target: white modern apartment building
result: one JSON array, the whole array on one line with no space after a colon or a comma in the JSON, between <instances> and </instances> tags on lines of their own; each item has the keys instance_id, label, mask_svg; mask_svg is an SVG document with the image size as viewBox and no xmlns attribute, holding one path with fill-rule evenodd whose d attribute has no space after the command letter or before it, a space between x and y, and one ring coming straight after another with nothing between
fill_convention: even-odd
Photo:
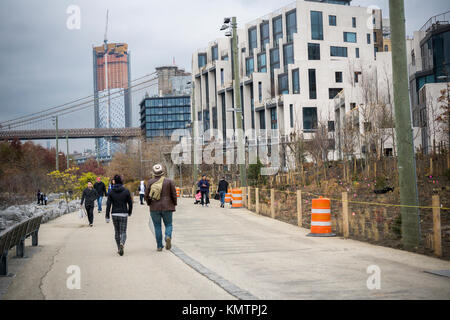
<instances>
[{"instance_id":1,"label":"white modern apartment building","mask_svg":"<svg viewBox=\"0 0 450 320\"><path fill-rule=\"evenodd\" d=\"M350 6L350 0L316 0L297 0L296 2L246 24L244 28L238 29L238 43L241 97L245 132L249 129L278 129L281 136L289 139L292 133L302 134L305 139L311 139L320 123L326 127L331 139L336 139L335 132L338 125L336 121L342 120L344 115L364 102L364 93L360 84L363 73L379 74L385 69L388 77L392 75L390 64L390 53L382 53L383 48L382 17L381 11L362 7ZM226 129L236 129L234 112L226 112L234 106L231 39L223 37L209 43L207 48L198 51L193 54L192 74L194 86L194 97L193 110L196 114L196 119L202 122L204 129L218 129L225 137ZM340 153L336 150L330 150L329 159L338 158ZM386 85L381 76L376 76L375 81L381 85Z\"/></svg>"},{"instance_id":2,"label":"white modern apartment building","mask_svg":"<svg viewBox=\"0 0 450 320\"><path fill-rule=\"evenodd\" d=\"M439 145L447 148L450 142L450 138L446 130L449 125L437 120L445 110L440 107L444 104L447 104L450 86L450 11L430 18L420 30L415 32L413 38L407 40L408 65L410 86L410 95L412 110L414 133L414 139L416 150L428 154L435 152L439 152ZM439 102L440 96L444 96L446 101Z\"/></svg>"}]
</instances>

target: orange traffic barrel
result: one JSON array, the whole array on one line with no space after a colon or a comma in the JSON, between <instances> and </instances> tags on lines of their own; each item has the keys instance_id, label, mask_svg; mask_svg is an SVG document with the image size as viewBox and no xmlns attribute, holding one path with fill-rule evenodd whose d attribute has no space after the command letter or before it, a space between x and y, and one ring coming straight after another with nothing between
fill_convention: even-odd
<instances>
[{"instance_id":1,"label":"orange traffic barrel","mask_svg":"<svg viewBox=\"0 0 450 320\"><path fill-rule=\"evenodd\" d=\"M177 198L181 197L180 196L180 188L176 187Z\"/></svg>"},{"instance_id":2,"label":"orange traffic barrel","mask_svg":"<svg viewBox=\"0 0 450 320\"><path fill-rule=\"evenodd\" d=\"M312 199L312 204L311 227L311 232L306 236L319 237L332 237L337 236L332 233L331 214L330 200L319 196L319 199Z\"/></svg>"},{"instance_id":3,"label":"orange traffic barrel","mask_svg":"<svg viewBox=\"0 0 450 320\"><path fill-rule=\"evenodd\" d=\"M228 191L225 195L225 203L230 203L231 201L232 196L231 189L228 189Z\"/></svg>"},{"instance_id":4,"label":"orange traffic barrel","mask_svg":"<svg viewBox=\"0 0 450 320\"><path fill-rule=\"evenodd\" d=\"M240 189L233 189L232 192L232 208L242 208L243 204L242 201L242 190Z\"/></svg>"}]
</instances>

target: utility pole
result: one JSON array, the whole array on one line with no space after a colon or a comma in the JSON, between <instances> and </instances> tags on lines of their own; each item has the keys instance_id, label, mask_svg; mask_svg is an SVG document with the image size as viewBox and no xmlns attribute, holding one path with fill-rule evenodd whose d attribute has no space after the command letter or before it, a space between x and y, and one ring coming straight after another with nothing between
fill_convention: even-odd
<instances>
[{"instance_id":1,"label":"utility pole","mask_svg":"<svg viewBox=\"0 0 450 320\"><path fill-rule=\"evenodd\" d=\"M197 180L198 172L197 164L197 160L196 153L197 155L196 146L196 142L198 130L197 121L196 116L197 118L197 115L195 103L195 80L192 80L191 91L191 101L192 123L191 127L192 131L192 148L193 152L192 156L193 162L193 172L192 172L194 184Z\"/></svg>"},{"instance_id":2,"label":"utility pole","mask_svg":"<svg viewBox=\"0 0 450 320\"><path fill-rule=\"evenodd\" d=\"M401 223L402 241L405 249L409 250L413 249L419 245L420 231L418 204L418 197L416 175L416 166L411 118L411 114L410 101L408 89L408 79L407 66L405 20L404 0L389 0L392 46L393 83L394 95L396 136L398 149L398 166L399 176L400 198L401 205L416 207L401 207Z\"/></svg>"},{"instance_id":3,"label":"utility pole","mask_svg":"<svg viewBox=\"0 0 450 320\"><path fill-rule=\"evenodd\" d=\"M59 128L58 127L58 116L55 116L54 118L54 122L56 129L56 171L60 170L59 169L59 151L58 136L58 132Z\"/></svg>"},{"instance_id":4,"label":"utility pole","mask_svg":"<svg viewBox=\"0 0 450 320\"><path fill-rule=\"evenodd\" d=\"M69 169L70 162L69 159L69 145L68 132L66 129L66 155L67 167L65 168Z\"/></svg>"},{"instance_id":5,"label":"utility pole","mask_svg":"<svg viewBox=\"0 0 450 320\"><path fill-rule=\"evenodd\" d=\"M232 49L234 65L233 64L234 80L234 91L236 123L237 135L237 159L239 166L240 179L241 183L241 187L247 187L247 178L245 161L244 144L244 140L242 128L243 128L243 117L241 105L240 88L239 61L237 25L236 17L232 17L231 26L232 24Z\"/></svg>"}]
</instances>

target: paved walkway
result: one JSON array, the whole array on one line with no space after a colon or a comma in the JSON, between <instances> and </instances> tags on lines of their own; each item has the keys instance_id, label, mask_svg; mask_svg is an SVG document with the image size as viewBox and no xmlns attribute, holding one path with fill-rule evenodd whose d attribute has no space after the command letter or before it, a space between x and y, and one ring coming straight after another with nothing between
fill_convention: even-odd
<instances>
[{"instance_id":1,"label":"paved walkway","mask_svg":"<svg viewBox=\"0 0 450 320\"><path fill-rule=\"evenodd\" d=\"M147 208L135 202L136 211L129 221L128 238L124 257L116 256L113 235L113 225L104 223L104 218L97 215L94 228L83 227L75 214L67 215L41 227L39 248L27 248L31 258L23 262L12 258L12 265L18 265L15 277L3 299L192 299L328 299L450 299L450 278L427 274L424 270L450 270L450 262L411 253L338 238L306 238L308 231L276 220L256 215L244 209L221 209L215 200L209 208L194 205L192 199L181 199L178 209L174 216L173 252L156 252L153 234L149 231ZM79 265L82 273L82 290L68 290L66 286L66 268L70 265ZM381 290L371 290L367 289L367 267L377 265L381 271Z\"/></svg>"}]
</instances>

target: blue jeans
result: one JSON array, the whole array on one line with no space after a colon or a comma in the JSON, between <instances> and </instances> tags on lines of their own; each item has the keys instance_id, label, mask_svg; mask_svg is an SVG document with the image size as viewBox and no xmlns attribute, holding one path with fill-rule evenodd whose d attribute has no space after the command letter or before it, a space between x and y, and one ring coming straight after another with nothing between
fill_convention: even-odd
<instances>
[{"instance_id":1,"label":"blue jeans","mask_svg":"<svg viewBox=\"0 0 450 320\"><path fill-rule=\"evenodd\" d=\"M220 201L222 205L225 203L225 198L226 192L224 191L220 191L219 193L220 197Z\"/></svg>"},{"instance_id":2,"label":"blue jeans","mask_svg":"<svg viewBox=\"0 0 450 320\"><path fill-rule=\"evenodd\" d=\"M102 211L102 201L103 197L101 196L97 199L98 209L99 212Z\"/></svg>"},{"instance_id":3,"label":"blue jeans","mask_svg":"<svg viewBox=\"0 0 450 320\"><path fill-rule=\"evenodd\" d=\"M151 211L150 214L154 227L156 240L157 244L157 248L163 248L162 239L162 225L161 220L163 220L165 227L165 238L169 237L172 238L172 220L173 212L171 211Z\"/></svg>"}]
</instances>

